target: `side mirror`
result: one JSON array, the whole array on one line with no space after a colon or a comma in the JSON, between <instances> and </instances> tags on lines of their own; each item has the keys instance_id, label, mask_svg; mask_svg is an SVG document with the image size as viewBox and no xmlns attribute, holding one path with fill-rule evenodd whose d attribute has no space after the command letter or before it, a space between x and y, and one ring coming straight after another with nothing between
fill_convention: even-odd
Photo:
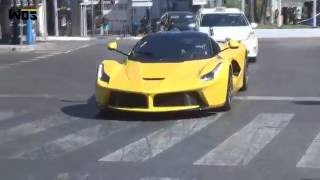
<instances>
[{"instance_id":1,"label":"side mirror","mask_svg":"<svg viewBox=\"0 0 320 180\"><path fill-rule=\"evenodd\" d=\"M116 41L111 41L113 42L109 42L107 46L107 49L113 51L114 51L126 56L130 56L128 54L123 52L124 51L118 50L118 45Z\"/></svg>"},{"instance_id":2,"label":"side mirror","mask_svg":"<svg viewBox=\"0 0 320 180\"><path fill-rule=\"evenodd\" d=\"M257 28L258 26L258 24L256 23L251 23L251 27L253 28Z\"/></svg>"},{"instance_id":3,"label":"side mirror","mask_svg":"<svg viewBox=\"0 0 320 180\"><path fill-rule=\"evenodd\" d=\"M117 50L118 46L117 42L115 41L111 41L113 42L108 43L107 48L110 50Z\"/></svg>"},{"instance_id":4,"label":"side mirror","mask_svg":"<svg viewBox=\"0 0 320 180\"><path fill-rule=\"evenodd\" d=\"M230 40L228 44L231 49L235 49L239 48L240 44L241 43L237 40Z\"/></svg>"}]
</instances>

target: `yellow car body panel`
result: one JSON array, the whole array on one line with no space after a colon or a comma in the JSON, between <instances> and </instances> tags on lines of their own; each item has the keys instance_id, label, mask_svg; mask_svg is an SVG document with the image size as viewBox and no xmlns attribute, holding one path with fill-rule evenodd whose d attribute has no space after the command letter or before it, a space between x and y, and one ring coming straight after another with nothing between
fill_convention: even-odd
<instances>
[{"instance_id":1,"label":"yellow car body panel","mask_svg":"<svg viewBox=\"0 0 320 180\"><path fill-rule=\"evenodd\" d=\"M232 75L233 83L233 89L235 94L243 85L243 80L244 74L243 70L246 63L246 48L241 42L239 47L235 49L228 49L221 52L214 57L207 59L190 60L181 62L160 63L144 63L128 59L122 64L114 60L102 60L103 70L110 78L109 83L97 78L96 83L96 100L99 106L103 108L107 108L116 109L124 111L149 112L162 112L177 111L207 108L215 108L223 106L226 100L228 83L229 71L230 68L236 68L240 72L236 72ZM186 93L196 93L201 100L202 104L182 105L177 105L163 106L155 105L155 96L176 93ZM111 93L124 93L141 97L145 97L147 104L145 107L128 107L118 106L110 103ZM212 80L205 81L200 78L214 69L218 64L222 64L219 70ZM222 43L221 48L228 46ZM127 99L127 101L134 101L134 99Z\"/></svg>"}]
</instances>

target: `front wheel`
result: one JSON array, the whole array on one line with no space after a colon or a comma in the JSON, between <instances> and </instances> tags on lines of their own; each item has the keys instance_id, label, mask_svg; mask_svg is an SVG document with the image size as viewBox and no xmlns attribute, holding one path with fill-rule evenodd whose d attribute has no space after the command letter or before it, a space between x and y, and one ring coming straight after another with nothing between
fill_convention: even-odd
<instances>
[{"instance_id":1,"label":"front wheel","mask_svg":"<svg viewBox=\"0 0 320 180\"><path fill-rule=\"evenodd\" d=\"M250 57L248 58L249 62L253 63L257 61L257 57Z\"/></svg>"},{"instance_id":2,"label":"front wheel","mask_svg":"<svg viewBox=\"0 0 320 180\"><path fill-rule=\"evenodd\" d=\"M222 110L227 111L231 109L231 105L233 96L233 87L232 72L231 68L230 67L228 80L227 93L225 103L222 108Z\"/></svg>"},{"instance_id":3,"label":"front wheel","mask_svg":"<svg viewBox=\"0 0 320 180\"><path fill-rule=\"evenodd\" d=\"M244 91L247 90L248 84L248 78L249 80L248 73L248 67L247 58L244 63L245 63L244 66L242 84L242 88L241 86L240 91Z\"/></svg>"}]
</instances>

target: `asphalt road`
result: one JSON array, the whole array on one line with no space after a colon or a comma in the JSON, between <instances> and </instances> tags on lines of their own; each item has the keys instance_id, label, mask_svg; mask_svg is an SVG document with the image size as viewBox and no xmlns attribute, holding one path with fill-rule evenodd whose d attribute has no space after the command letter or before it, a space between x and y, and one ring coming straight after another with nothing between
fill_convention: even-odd
<instances>
[{"instance_id":1,"label":"asphalt road","mask_svg":"<svg viewBox=\"0 0 320 180\"><path fill-rule=\"evenodd\" d=\"M320 180L320 124L319 113L320 105L319 66L320 48L319 39L298 39L276 40L260 40L260 55L256 63L251 63L249 69L250 81L248 90L238 94L230 112L201 112L155 115L124 113L113 115L100 114L95 107L93 99L96 67L100 60L110 58L123 59L124 57L105 50L105 42L101 40L94 42L90 46L41 58L35 53L0 53L0 179L9 180L213 180ZM135 41L123 40L120 48L127 52Z\"/></svg>"}]
</instances>

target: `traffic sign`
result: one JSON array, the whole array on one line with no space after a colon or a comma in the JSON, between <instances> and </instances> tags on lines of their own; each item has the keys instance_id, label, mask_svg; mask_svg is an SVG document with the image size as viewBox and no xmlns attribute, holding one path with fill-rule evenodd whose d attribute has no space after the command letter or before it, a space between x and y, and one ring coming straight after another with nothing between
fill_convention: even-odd
<instances>
[{"instance_id":1,"label":"traffic sign","mask_svg":"<svg viewBox=\"0 0 320 180\"><path fill-rule=\"evenodd\" d=\"M153 5L153 4L152 0L132 0L132 7L152 7Z\"/></svg>"},{"instance_id":2,"label":"traffic sign","mask_svg":"<svg viewBox=\"0 0 320 180\"><path fill-rule=\"evenodd\" d=\"M207 5L208 3L208 1L206 0L193 0L193 5Z\"/></svg>"}]
</instances>

